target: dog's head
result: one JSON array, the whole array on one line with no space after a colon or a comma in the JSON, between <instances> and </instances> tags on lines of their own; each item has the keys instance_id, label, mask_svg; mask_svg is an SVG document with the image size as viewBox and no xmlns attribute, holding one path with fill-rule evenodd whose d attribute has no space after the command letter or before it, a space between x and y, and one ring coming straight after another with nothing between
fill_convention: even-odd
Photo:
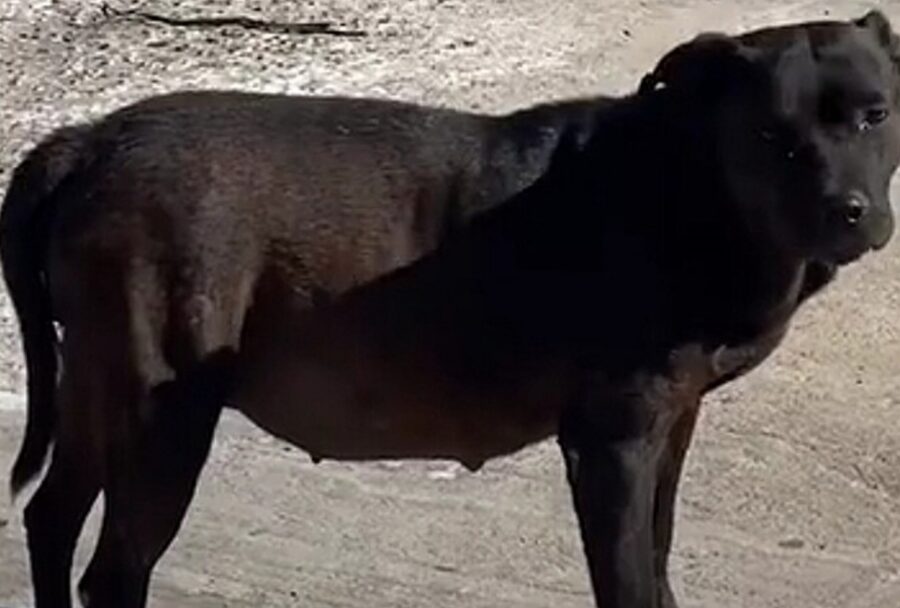
<instances>
[{"instance_id":1,"label":"dog's head","mask_svg":"<svg viewBox=\"0 0 900 608\"><path fill-rule=\"evenodd\" d=\"M847 263L871 249L883 248L893 232L894 222L889 199L889 183L900 159L900 42L882 13L872 12L855 21L807 23L755 31L735 37L707 33L669 52L642 82L642 93L663 87L684 106L703 113L712 133L724 186L757 230L775 231L781 243L794 249L808 259L834 264Z\"/></svg>"}]
</instances>

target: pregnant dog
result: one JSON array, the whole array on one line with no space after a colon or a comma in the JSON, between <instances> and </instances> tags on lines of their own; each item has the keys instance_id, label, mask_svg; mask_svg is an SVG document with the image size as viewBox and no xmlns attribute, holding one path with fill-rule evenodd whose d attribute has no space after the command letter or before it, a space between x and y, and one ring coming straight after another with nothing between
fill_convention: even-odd
<instances>
[{"instance_id":1,"label":"pregnant dog","mask_svg":"<svg viewBox=\"0 0 900 608\"><path fill-rule=\"evenodd\" d=\"M846 264L887 243L893 231L888 184L900 160L900 45L885 17L875 11L855 21L804 23L735 35L705 34L670 51L631 96L550 103L501 117L372 100L190 92L144 100L92 123L62 128L38 145L15 170L0 217L0 258L20 324L29 376L26 436L12 474L13 492L38 475L53 445L49 468L24 513L37 608L69 608L72 553L86 515L102 490L106 507L98 546L78 588L87 608L135 608L145 606L152 569L179 530L224 407L237 408L266 430L306 450L315 459L450 458L476 470L486 461L556 435L562 450L597 604L604 608L675 608L667 574L677 484L703 394L759 364L781 341L797 308Z\"/></svg>"}]
</instances>

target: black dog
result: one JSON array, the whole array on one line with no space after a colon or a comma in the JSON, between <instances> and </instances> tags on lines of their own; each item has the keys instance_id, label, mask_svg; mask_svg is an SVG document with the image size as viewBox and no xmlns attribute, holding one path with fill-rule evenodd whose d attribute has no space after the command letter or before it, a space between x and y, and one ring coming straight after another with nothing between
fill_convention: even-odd
<instances>
[{"instance_id":1,"label":"black dog","mask_svg":"<svg viewBox=\"0 0 900 608\"><path fill-rule=\"evenodd\" d=\"M707 34L670 52L632 97L559 103L497 118L368 101L193 93L153 99L119 111L93 125L63 129L36 148L17 169L0 218L0 255L21 326L29 371L29 421L13 480L15 490L37 473L52 441L52 464L25 513L37 608L68 607L71 555L84 518L101 488L107 504L99 546L79 586L85 606L143 607L152 568L179 529L223 405L237 407L260 425L320 458L445 457L477 469L485 460L559 434L598 605L607 608L674 608L667 572L677 482L703 393L757 365L777 346L799 304L831 279L837 267L887 243L893 229L887 186L900 158L898 43L883 15L874 12L855 22L808 23L731 37Z\"/></svg>"}]
</instances>

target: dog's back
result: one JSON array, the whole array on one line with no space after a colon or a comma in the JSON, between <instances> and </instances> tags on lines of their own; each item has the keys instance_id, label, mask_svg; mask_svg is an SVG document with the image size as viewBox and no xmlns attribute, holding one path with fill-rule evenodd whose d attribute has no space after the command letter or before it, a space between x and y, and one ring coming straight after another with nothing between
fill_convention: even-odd
<instances>
[{"instance_id":1,"label":"dog's back","mask_svg":"<svg viewBox=\"0 0 900 608\"><path fill-rule=\"evenodd\" d=\"M488 116L389 101L343 98L316 98L222 92L188 92L149 99L109 115L90 130L92 166L74 179L58 212L61 226L74 217L83 240L95 239L114 249L124 248L137 256L152 254L134 250L152 233L163 239L144 245L184 251L203 249L254 251L244 259L275 255L275 264L294 273L309 273L309 287L336 294L410 262L433 249L453 226L521 190L541 174L565 128L588 121L593 101L552 104L506 116Z\"/></svg>"}]
</instances>

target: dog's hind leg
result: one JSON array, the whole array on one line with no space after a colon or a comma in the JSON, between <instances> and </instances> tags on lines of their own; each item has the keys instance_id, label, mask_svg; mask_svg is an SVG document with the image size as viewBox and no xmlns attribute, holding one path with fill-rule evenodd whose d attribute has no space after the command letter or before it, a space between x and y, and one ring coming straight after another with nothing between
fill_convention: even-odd
<instances>
[{"instance_id":1,"label":"dog's hind leg","mask_svg":"<svg viewBox=\"0 0 900 608\"><path fill-rule=\"evenodd\" d=\"M104 486L105 508L99 543L78 588L83 604L90 608L141 608L146 602L153 568L176 535L195 492L198 479L209 453L217 423L228 396L235 372L236 348L247 295L233 288L241 283L200 273L209 283L174 297L151 279L135 282L146 287L132 291L124 334L110 351L117 352L126 347L133 365L108 379L118 403L109 402L107 421L110 435L106 453L108 472Z\"/></svg>"},{"instance_id":2,"label":"dog's hind leg","mask_svg":"<svg viewBox=\"0 0 900 608\"><path fill-rule=\"evenodd\" d=\"M103 523L96 552L79 586L82 601L88 608L137 608L145 605L152 570L177 533L193 496L199 475L208 455L224 398L223 389L231 372L232 351L223 350L211 354L175 379L148 390L143 398L141 419L124 420L126 441L117 441L113 450Z\"/></svg>"},{"instance_id":3,"label":"dog's hind leg","mask_svg":"<svg viewBox=\"0 0 900 608\"><path fill-rule=\"evenodd\" d=\"M73 553L85 519L100 490L102 469L97 438L94 433L93 416L96 400L89 387L88 370L79 357L66 356L67 361L58 391L59 410L55 445L48 471L29 503L24 514L36 608L67 608L71 607L71 570ZM65 352L68 348L68 343L63 346Z\"/></svg>"}]
</instances>

